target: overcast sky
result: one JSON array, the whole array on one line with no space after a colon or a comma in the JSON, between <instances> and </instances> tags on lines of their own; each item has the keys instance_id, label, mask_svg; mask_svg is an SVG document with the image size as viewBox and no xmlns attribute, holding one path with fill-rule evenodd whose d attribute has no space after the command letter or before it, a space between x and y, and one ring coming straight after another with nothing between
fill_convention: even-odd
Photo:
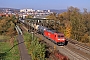
<instances>
[{"instance_id":1,"label":"overcast sky","mask_svg":"<svg viewBox=\"0 0 90 60\"><path fill-rule=\"evenodd\" d=\"M17 8L21 9L26 8L41 9L68 9L66 8L72 6L77 7L82 10L84 9L82 8L85 8L89 10L90 12L90 0L0 0L0 7L4 7L7 8L5 7L10 8Z\"/></svg>"}]
</instances>

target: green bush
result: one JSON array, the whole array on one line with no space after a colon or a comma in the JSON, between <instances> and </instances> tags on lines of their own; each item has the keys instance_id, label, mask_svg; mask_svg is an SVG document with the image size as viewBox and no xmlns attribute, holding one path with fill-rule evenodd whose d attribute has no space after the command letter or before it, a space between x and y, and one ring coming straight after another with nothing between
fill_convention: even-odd
<instances>
[{"instance_id":1,"label":"green bush","mask_svg":"<svg viewBox=\"0 0 90 60\"><path fill-rule=\"evenodd\" d=\"M0 42L0 60L20 60L19 50L18 50L18 46L15 46L13 49L11 49L12 48L11 44L9 42ZM14 40L14 45L17 44L17 41L16 40ZM10 49L11 49L11 50ZM10 50L10 51L9 51Z\"/></svg>"},{"instance_id":2,"label":"green bush","mask_svg":"<svg viewBox=\"0 0 90 60\"><path fill-rule=\"evenodd\" d=\"M45 60L45 45L44 45L40 43L39 44L39 39L37 37L33 36L33 41L32 38L32 34L26 33L24 33L24 38L26 46L30 55L31 55L32 59L33 60Z\"/></svg>"}]
</instances>

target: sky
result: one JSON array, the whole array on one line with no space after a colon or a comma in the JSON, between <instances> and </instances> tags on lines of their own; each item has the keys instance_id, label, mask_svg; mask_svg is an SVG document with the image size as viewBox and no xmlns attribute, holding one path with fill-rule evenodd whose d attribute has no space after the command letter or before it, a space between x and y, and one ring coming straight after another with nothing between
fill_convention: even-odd
<instances>
[{"instance_id":1,"label":"sky","mask_svg":"<svg viewBox=\"0 0 90 60\"><path fill-rule=\"evenodd\" d=\"M26 8L39 9L43 10L46 9L59 9L57 10L62 9L66 9L71 6L79 8L80 10L84 10L82 9L85 8L90 11L90 0L0 0L0 8L4 8L2 7L7 8L14 8L21 9Z\"/></svg>"}]
</instances>

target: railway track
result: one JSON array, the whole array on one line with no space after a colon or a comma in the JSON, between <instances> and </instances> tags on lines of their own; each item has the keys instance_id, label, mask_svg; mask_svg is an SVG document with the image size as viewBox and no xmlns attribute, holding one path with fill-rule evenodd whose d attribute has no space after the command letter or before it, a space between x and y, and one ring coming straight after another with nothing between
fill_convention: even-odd
<instances>
[{"instance_id":1,"label":"railway track","mask_svg":"<svg viewBox=\"0 0 90 60\"><path fill-rule=\"evenodd\" d=\"M64 52L62 53L70 58L70 60L90 60L88 58L83 56L83 55L80 54L75 51L73 51L67 47L65 46L63 47L61 47L57 49L61 52Z\"/></svg>"},{"instance_id":2,"label":"railway track","mask_svg":"<svg viewBox=\"0 0 90 60\"><path fill-rule=\"evenodd\" d=\"M43 40L47 42L50 46L54 47L55 46L58 51L59 49L59 52L63 54L68 57L69 57L70 60L90 60L90 59L77 52L78 51L67 48L71 46L58 46L53 43L49 40L40 35L40 37L43 37ZM39 35L38 34L38 36L39 36Z\"/></svg>"},{"instance_id":3,"label":"railway track","mask_svg":"<svg viewBox=\"0 0 90 60\"><path fill-rule=\"evenodd\" d=\"M43 40L47 42L50 46L54 47L55 46L57 50L59 50L60 53L64 54L64 55L69 57L70 60L90 60L90 59L85 56L84 56L76 51L77 50L72 50L72 46L70 49L69 47L71 46L58 46L53 43L49 40L40 35L40 37L43 37Z\"/></svg>"},{"instance_id":4,"label":"railway track","mask_svg":"<svg viewBox=\"0 0 90 60\"><path fill-rule=\"evenodd\" d=\"M86 46L86 45L74 40L67 40L70 42L68 43L72 45L77 49L83 51L85 53L90 55L90 47Z\"/></svg>"},{"instance_id":5,"label":"railway track","mask_svg":"<svg viewBox=\"0 0 90 60\"><path fill-rule=\"evenodd\" d=\"M46 47L46 51L49 51L45 54L50 54L50 56L48 55L50 57L49 60L51 59L52 60L64 60L62 59L69 60L67 59L69 58L64 55L58 52L56 51L58 50L54 50L54 48L48 44L48 43L43 40L45 39L39 38L40 40L39 41L40 43L45 45ZM20 28L27 31L28 29L24 27L22 28L21 26ZM58 56L58 57L54 54L56 53ZM37 36L37 34L33 34L36 36ZM61 56L58 55L59 53L60 55ZM38 34L38 36L39 36L39 35ZM61 57L62 57L62 58L61 59Z\"/></svg>"},{"instance_id":6,"label":"railway track","mask_svg":"<svg viewBox=\"0 0 90 60\"><path fill-rule=\"evenodd\" d=\"M67 46L63 46L63 47L58 46L53 43L41 35L34 34L37 35L38 37L42 37L45 42L47 42L49 45L53 47L55 46L59 50L59 52L61 52L63 54L67 56L70 58L70 60L90 60L90 57L89 57L90 55L89 55L90 52L89 51L90 51L90 49L83 45L77 43L78 42L70 41L70 40L68 40L69 41L69 44ZM80 53L78 51L83 51ZM87 56L85 56L85 53ZM24 27L25 29L27 28ZM82 52L83 54L81 54ZM74 47L74 50L73 47ZM70 46L70 45L72 45ZM71 46L73 46L71 47ZM28 30L28 29L27 29ZM84 52L84 53L83 53ZM88 57L87 57L88 56Z\"/></svg>"}]
</instances>

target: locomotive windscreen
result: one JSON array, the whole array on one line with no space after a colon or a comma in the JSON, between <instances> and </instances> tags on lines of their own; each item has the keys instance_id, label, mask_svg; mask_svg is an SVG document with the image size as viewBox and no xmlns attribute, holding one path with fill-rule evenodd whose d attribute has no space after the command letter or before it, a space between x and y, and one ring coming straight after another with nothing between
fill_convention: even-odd
<instances>
[{"instance_id":1,"label":"locomotive windscreen","mask_svg":"<svg viewBox=\"0 0 90 60\"><path fill-rule=\"evenodd\" d=\"M62 35L58 35L58 39L59 38L65 37Z\"/></svg>"}]
</instances>

